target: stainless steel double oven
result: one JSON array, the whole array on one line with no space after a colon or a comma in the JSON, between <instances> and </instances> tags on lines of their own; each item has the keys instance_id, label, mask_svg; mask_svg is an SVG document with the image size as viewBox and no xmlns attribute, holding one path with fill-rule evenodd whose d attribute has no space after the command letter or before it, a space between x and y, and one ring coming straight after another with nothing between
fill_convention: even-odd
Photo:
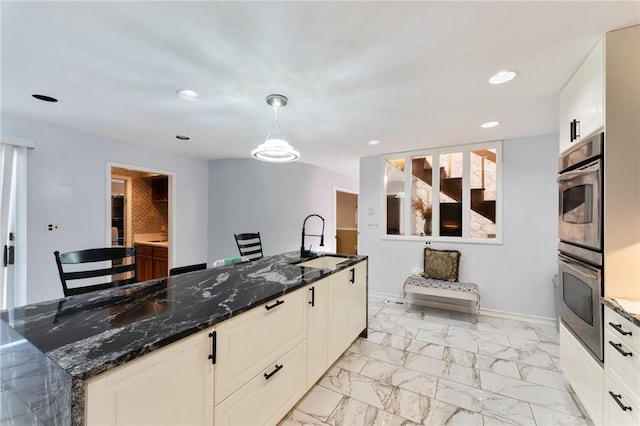
<instances>
[{"instance_id":1,"label":"stainless steel double oven","mask_svg":"<svg viewBox=\"0 0 640 426\"><path fill-rule=\"evenodd\" d=\"M600 299L603 294L603 161L604 133L598 133L565 152L560 159L558 183L559 189L559 258L560 316L563 323L582 343L599 363L603 363L603 309Z\"/></svg>"}]
</instances>

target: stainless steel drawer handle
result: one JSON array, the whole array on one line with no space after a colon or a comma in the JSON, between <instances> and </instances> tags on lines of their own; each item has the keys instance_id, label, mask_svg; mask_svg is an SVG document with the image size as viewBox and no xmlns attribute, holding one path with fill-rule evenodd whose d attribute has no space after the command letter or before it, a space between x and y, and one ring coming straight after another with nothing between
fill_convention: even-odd
<instances>
[{"instance_id":1,"label":"stainless steel drawer handle","mask_svg":"<svg viewBox=\"0 0 640 426\"><path fill-rule=\"evenodd\" d=\"M276 302L272 305L265 305L265 309L268 310L272 309L282 304L284 304L284 301L280 300L276 300Z\"/></svg>"},{"instance_id":2,"label":"stainless steel drawer handle","mask_svg":"<svg viewBox=\"0 0 640 426\"><path fill-rule=\"evenodd\" d=\"M622 329L621 324L615 324L611 322L608 324L621 334L623 335L627 335L631 336L632 334L632 332L630 331L626 331Z\"/></svg>"},{"instance_id":3,"label":"stainless steel drawer handle","mask_svg":"<svg viewBox=\"0 0 640 426\"><path fill-rule=\"evenodd\" d=\"M610 396L614 399L618 406L624 411L632 411L632 407L628 406L625 406L621 401L621 394L615 394L611 391L609 391Z\"/></svg>"},{"instance_id":4,"label":"stainless steel drawer handle","mask_svg":"<svg viewBox=\"0 0 640 426\"><path fill-rule=\"evenodd\" d=\"M283 365L277 365L276 363L275 368L271 373L264 373L264 376L265 380L268 380L279 371L283 368Z\"/></svg>"},{"instance_id":5,"label":"stainless steel drawer handle","mask_svg":"<svg viewBox=\"0 0 640 426\"><path fill-rule=\"evenodd\" d=\"M613 341L609 341L609 344L615 348L619 353L626 357L629 356L633 356L632 352L625 352L622 348L622 344L620 343L614 343Z\"/></svg>"}]
</instances>

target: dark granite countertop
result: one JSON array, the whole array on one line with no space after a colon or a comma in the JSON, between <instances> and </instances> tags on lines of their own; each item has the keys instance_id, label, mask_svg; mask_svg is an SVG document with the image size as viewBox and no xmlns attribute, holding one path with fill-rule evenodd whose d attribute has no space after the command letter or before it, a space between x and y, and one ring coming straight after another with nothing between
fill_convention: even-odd
<instances>
[{"instance_id":1,"label":"dark granite countertop","mask_svg":"<svg viewBox=\"0 0 640 426\"><path fill-rule=\"evenodd\" d=\"M602 303L606 306L610 308L626 319L632 322L636 326L640 327L640 315L631 313L626 310L618 303L610 297L602 297Z\"/></svg>"},{"instance_id":2,"label":"dark granite countertop","mask_svg":"<svg viewBox=\"0 0 640 426\"><path fill-rule=\"evenodd\" d=\"M71 399L73 425L84 421L84 382L89 378L239 314L284 294L321 279L364 260L368 256L344 256L350 259L332 268L312 268L295 265L300 261L299 252L290 252L249 262L207 269L186 274L26 306L0 312L0 319L56 364L70 376L72 384Z\"/></svg>"}]
</instances>

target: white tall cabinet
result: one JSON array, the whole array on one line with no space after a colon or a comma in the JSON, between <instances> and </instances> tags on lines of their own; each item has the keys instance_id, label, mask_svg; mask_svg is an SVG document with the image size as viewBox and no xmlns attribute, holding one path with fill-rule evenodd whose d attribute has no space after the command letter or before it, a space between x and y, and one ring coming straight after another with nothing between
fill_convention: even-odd
<instances>
[{"instance_id":1,"label":"white tall cabinet","mask_svg":"<svg viewBox=\"0 0 640 426\"><path fill-rule=\"evenodd\" d=\"M604 283L604 296L640 299L640 192L640 94L640 25L606 33L560 93L560 136L559 151L563 152L580 139L590 136L597 131L604 130ZM605 403L608 411L611 405L611 399L606 391L604 370L565 328L561 326L560 339L561 368L595 424L605 423ZM572 143L570 132L573 121L579 122L576 130L579 137ZM609 362L605 352L605 365Z\"/></svg>"}]
</instances>

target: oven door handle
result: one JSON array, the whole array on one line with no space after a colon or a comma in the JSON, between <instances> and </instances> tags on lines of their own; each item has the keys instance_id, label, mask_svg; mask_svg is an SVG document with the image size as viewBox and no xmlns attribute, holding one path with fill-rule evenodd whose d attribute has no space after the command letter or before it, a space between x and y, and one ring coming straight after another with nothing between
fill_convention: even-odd
<instances>
[{"instance_id":1,"label":"oven door handle","mask_svg":"<svg viewBox=\"0 0 640 426\"><path fill-rule=\"evenodd\" d=\"M585 265L578 264L568 259L562 257L557 261L565 267L569 269L576 274L581 276L585 278L593 279L597 279L597 271ZM578 269L578 267L585 269L593 273L591 274L587 273L581 269Z\"/></svg>"},{"instance_id":2,"label":"oven door handle","mask_svg":"<svg viewBox=\"0 0 640 426\"><path fill-rule=\"evenodd\" d=\"M564 182L573 178L590 174L598 174L598 170L595 168L589 168L591 169L586 169L576 170L568 172L563 173L557 178L557 182L559 183Z\"/></svg>"}]
</instances>

